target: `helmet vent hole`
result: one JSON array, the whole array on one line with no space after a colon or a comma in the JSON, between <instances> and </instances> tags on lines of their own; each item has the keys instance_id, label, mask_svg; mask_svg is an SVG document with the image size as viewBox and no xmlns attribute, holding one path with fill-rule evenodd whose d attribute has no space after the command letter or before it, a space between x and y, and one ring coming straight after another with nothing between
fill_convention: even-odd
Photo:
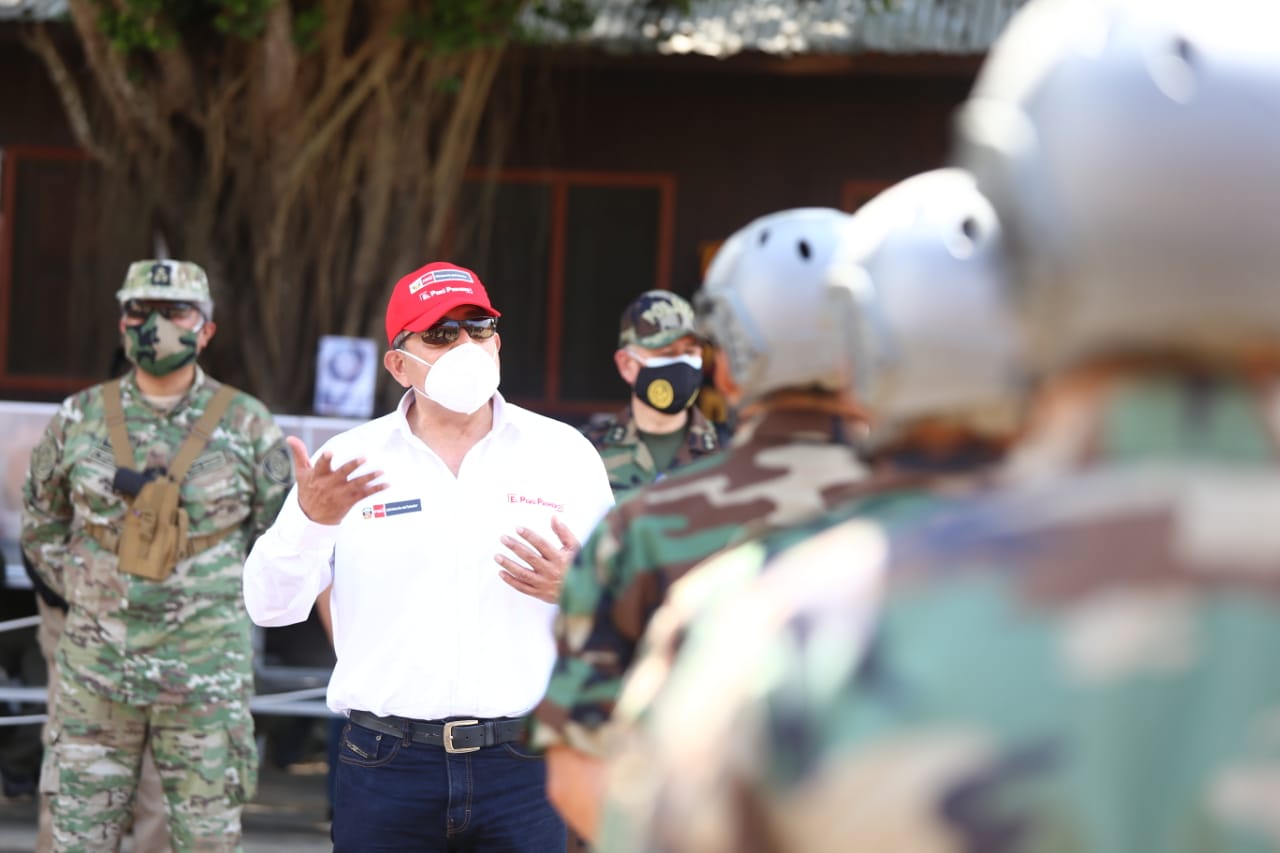
<instances>
[{"instance_id":1,"label":"helmet vent hole","mask_svg":"<svg viewBox=\"0 0 1280 853\"><path fill-rule=\"evenodd\" d=\"M763 229L760 233L758 239L758 243L762 246L766 244L769 238L770 234L769 229Z\"/></svg>"},{"instance_id":2,"label":"helmet vent hole","mask_svg":"<svg viewBox=\"0 0 1280 853\"><path fill-rule=\"evenodd\" d=\"M975 217L969 216L962 221L957 233L953 233L947 241L947 247L952 256L960 260L968 259L973 255L982 229Z\"/></svg>"},{"instance_id":3,"label":"helmet vent hole","mask_svg":"<svg viewBox=\"0 0 1280 853\"><path fill-rule=\"evenodd\" d=\"M1191 66L1195 64L1195 51L1189 40L1183 37L1179 37L1174 40L1173 54L1186 65Z\"/></svg>"},{"instance_id":4,"label":"helmet vent hole","mask_svg":"<svg viewBox=\"0 0 1280 853\"><path fill-rule=\"evenodd\" d=\"M811 258L812 252L810 245L807 240L800 240L797 245L798 251L801 257L806 261Z\"/></svg>"},{"instance_id":5,"label":"helmet vent hole","mask_svg":"<svg viewBox=\"0 0 1280 853\"><path fill-rule=\"evenodd\" d=\"M1192 43L1185 37L1177 36L1172 39L1165 49L1154 56L1149 63L1150 74L1157 86L1165 96L1176 103L1185 104L1194 99L1198 89L1197 68L1199 61L1196 50Z\"/></svg>"}]
</instances>

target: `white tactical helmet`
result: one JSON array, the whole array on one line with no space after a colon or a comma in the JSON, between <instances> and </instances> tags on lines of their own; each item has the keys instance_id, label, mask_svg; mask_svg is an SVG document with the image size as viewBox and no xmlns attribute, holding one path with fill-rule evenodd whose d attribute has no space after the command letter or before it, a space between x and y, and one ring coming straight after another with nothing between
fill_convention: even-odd
<instances>
[{"instance_id":1,"label":"white tactical helmet","mask_svg":"<svg viewBox=\"0 0 1280 853\"><path fill-rule=\"evenodd\" d=\"M760 217L732 235L714 257L695 302L703 333L720 347L746 402L783 389L812 389L858 392L859 371L866 369L862 354L869 343L867 333L870 286L857 266L848 260L846 243L853 217L831 208L799 208Z\"/></svg>"},{"instance_id":2,"label":"white tactical helmet","mask_svg":"<svg viewBox=\"0 0 1280 853\"><path fill-rule=\"evenodd\" d=\"M943 418L985 433L1007 433L1014 426L1018 408L1017 357L1014 328L1007 304L1007 269L998 222L990 204L978 191L972 176L960 169L942 169L914 176L882 192L854 214L855 247L850 257L862 266L875 289L879 318L876 357L871 363L865 400L876 414L875 441L882 443L919 418Z\"/></svg>"},{"instance_id":3,"label":"white tactical helmet","mask_svg":"<svg viewBox=\"0 0 1280 853\"><path fill-rule=\"evenodd\" d=\"M1280 345L1280 54L1275 41L1280 5L1250 0L1033 0L1012 22L995 45L958 120L957 163L970 169L999 214L1016 268L1016 304L1028 327L1030 352L1038 369L1054 369L1086 358L1120 352L1179 352L1211 357L1232 356L1247 347Z\"/></svg>"}]
</instances>

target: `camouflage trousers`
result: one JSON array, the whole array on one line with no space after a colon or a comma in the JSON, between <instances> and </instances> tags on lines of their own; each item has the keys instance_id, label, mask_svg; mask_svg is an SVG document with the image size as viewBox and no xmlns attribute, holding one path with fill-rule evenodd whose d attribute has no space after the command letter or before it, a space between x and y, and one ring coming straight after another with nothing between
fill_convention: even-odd
<instances>
[{"instance_id":1,"label":"camouflage trousers","mask_svg":"<svg viewBox=\"0 0 1280 853\"><path fill-rule=\"evenodd\" d=\"M169 825L174 849L186 851L242 851L240 819L242 805L256 792L257 758L251 718L246 704L157 705L136 706L113 701L91 691L64 673L61 677L41 779L41 791L51 802L55 848L60 851L117 851L131 812L144 751L150 747L168 803Z\"/></svg>"},{"instance_id":2,"label":"camouflage trousers","mask_svg":"<svg viewBox=\"0 0 1280 853\"><path fill-rule=\"evenodd\" d=\"M134 849L140 853L171 853L163 788L150 749L145 749L133 809L133 833ZM48 678L48 709L51 715L56 707L58 682L55 652L65 624L66 616L64 612L50 606L37 596L37 606L41 618L38 635L39 646L46 663ZM50 796L40 795L35 853L54 853L53 830ZM52 733L57 726L53 722L47 723L42 734L43 749L48 750Z\"/></svg>"}]
</instances>

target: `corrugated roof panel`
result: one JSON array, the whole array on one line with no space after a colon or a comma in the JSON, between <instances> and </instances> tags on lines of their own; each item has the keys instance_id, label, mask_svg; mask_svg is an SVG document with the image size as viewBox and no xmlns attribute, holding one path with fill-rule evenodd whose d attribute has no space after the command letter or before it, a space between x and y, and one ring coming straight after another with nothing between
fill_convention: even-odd
<instances>
[{"instance_id":1,"label":"corrugated roof panel","mask_svg":"<svg viewBox=\"0 0 1280 853\"><path fill-rule=\"evenodd\" d=\"M616 51L702 54L721 57L748 50L783 55L814 53L845 54L861 52L971 54L985 53L1014 12L1027 0L692 0L687 14L655 7L644 0L589 0L597 14L590 29L572 37L565 28L525 11L521 19L526 30L547 42L582 44ZM0 0L0 19L49 19L67 14L67 0Z\"/></svg>"},{"instance_id":2,"label":"corrugated roof panel","mask_svg":"<svg viewBox=\"0 0 1280 853\"><path fill-rule=\"evenodd\" d=\"M66 0L0 0L0 20L45 20L60 17L66 14L68 6Z\"/></svg>"},{"instance_id":3,"label":"corrugated roof panel","mask_svg":"<svg viewBox=\"0 0 1280 853\"><path fill-rule=\"evenodd\" d=\"M553 43L577 43L618 51L703 54L724 57L744 50L783 55L812 53L845 54L862 52L972 54L984 54L1012 15L1027 0L692 0L688 14L656 9L642 0L595 0L596 20L588 30L573 38L562 29L526 13L522 20L534 34Z\"/></svg>"}]
</instances>

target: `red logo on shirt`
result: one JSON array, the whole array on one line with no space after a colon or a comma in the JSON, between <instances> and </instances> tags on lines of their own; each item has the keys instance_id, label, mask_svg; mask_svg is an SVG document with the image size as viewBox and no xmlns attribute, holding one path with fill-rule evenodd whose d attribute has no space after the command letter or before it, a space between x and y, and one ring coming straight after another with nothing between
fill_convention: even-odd
<instances>
[{"instance_id":1,"label":"red logo on shirt","mask_svg":"<svg viewBox=\"0 0 1280 853\"><path fill-rule=\"evenodd\" d=\"M518 504L524 504L549 507L558 512L564 512L564 504L551 502L538 497L533 498L508 492L507 497L509 503Z\"/></svg>"}]
</instances>

